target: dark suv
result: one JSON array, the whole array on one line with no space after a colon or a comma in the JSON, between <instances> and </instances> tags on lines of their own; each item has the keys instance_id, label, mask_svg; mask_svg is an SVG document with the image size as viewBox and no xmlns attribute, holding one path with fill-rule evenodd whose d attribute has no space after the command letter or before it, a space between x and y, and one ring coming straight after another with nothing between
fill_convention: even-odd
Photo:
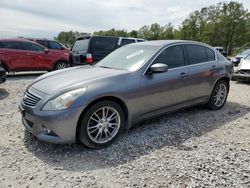
<instances>
[{"instance_id":1,"label":"dark suv","mask_svg":"<svg viewBox=\"0 0 250 188\"><path fill-rule=\"evenodd\" d=\"M122 46L133 43L139 42L143 42L146 40L142 39L132 38L117 37L97 36L87 36L85 37L81 37L77 39L71 49L69 56L69 60L71 64L76 65L90 64L95 63L99 61L116 49Z\"/></svg>"}]
</instances>

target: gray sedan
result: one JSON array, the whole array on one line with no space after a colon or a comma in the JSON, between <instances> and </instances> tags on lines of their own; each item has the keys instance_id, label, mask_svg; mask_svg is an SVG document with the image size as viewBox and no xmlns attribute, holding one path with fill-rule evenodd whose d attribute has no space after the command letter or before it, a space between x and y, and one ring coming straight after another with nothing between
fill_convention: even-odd
<instances>
[{"instance_id":1,"label":"gray sedan","mask_svg":"<svg viewBox=\"0 0 250 188\"><path fill-rule=\"evenodd\" d=\"M35 80L27 89L20 104L20 108L22 115L22 120L26 130L34 134L38 139L49 142L56 143L70 143L80 141L87 146L93 148L100 148L109 145L123 130L140 121L157 116L157 115L196 105L204 104L211 109L216 110L222 108L226 101L229 90L229 81L231 77L233 65L230 62L212 47L202 43L190 41L154 41L131 44L118 49L109 55L97 64L93 66L86 66L70 68L45 74Z\"/></svg>"}]
</instances>

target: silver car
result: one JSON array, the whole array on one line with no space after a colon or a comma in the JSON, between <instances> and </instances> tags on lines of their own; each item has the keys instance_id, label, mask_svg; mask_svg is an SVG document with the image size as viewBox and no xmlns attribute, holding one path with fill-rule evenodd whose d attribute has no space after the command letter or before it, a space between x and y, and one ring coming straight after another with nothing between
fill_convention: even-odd
<instances>
[{"instance_id":1,"label":"silver car","mask_svg":"<svg viewBox=\"0 0 250 188\"><path fill-rule=\"evenodd\" d=\"M231 77L233 65L212 47L202 43L190 41L177 41L168 40L164 41L154 41L131 44L118 49L109 55L97 64L93 66L86 66L70 68L45 74L35 80L27 89L20 104L20 108L22 115L22 120L26 129L33 134L40 140L55 143L69 143L80 141L85 145L92 148L101 148L110 144L123 130L140 121L157 116L161 114L196 105L205 104L211 109L216 110L222 108L226 101L229 90L229 82Z\"/></svg>"},{"instance_id":2,"label":"silver car","mask_svg":"<svg viewBox=\"0 0 250 188\"><path fill-rule=\"evenodd\" d=\"M233 79L239 81L248 81L249 83L250 79L250 54L244 58L242 58L240 62L233 75Z\"/></svg>"}]
</instances>

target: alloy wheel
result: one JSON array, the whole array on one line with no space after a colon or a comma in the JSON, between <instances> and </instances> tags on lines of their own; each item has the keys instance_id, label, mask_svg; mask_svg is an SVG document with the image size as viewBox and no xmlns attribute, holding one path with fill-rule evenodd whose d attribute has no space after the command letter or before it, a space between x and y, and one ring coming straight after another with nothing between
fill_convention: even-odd
<instances>
[{"instance_id":1,"label":"alloy wheel","mask_svg":"<svg viewBox=\"0 0 250 188\"><path fill-rule=\"evenodd\" d=\"M112 107L106 106L96 110L90 117L88 121L87 128L87 133L90 139L94 142L98 144L103 144L108 142L114 138L117 134L120 128L121 123L121 119L120 115L117 110Z\"/></svg>"},{"instance_id":2,"label":"alloy wheel","mask_svg":"<svg viewBox=\"0 0 250 188\"><path fill-rule=\"evenodd\" d=\"M225 84L224 83L220 83L216 88L215 90L215 94L213 98L214 104L215 106L220 107L223 105L226 99L227 95L227 88Z\"/></svg>"}]
</instances>

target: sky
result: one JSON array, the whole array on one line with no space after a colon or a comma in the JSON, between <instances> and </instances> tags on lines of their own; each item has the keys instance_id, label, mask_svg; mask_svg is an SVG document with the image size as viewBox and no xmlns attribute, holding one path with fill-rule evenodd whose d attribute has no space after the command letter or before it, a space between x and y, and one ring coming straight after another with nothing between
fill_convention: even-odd
<instances>
[{"instance_id":1,"label":"sky","mask_svg":"<svg viewBox=\"0 0 250 188\"><path fill-rule=\"evenodd\" d=\"M203 7L216 4L220 1L216 0L149 0L0 0L0 38L18 37L20 36L27 37L48 38L52 38L57 35L60 31L67 31L71 30L75 31L92 33L93 31L106 30L113 28L120 29L125 29L129 31L139 28L144 25L149 25L153 23L158 23L161 25L165 25L170 22L177 28L188 15L195 10L199 10ZM250 10L250 0L239 0L246 9Z\"/></svg>"}]
</instances>

